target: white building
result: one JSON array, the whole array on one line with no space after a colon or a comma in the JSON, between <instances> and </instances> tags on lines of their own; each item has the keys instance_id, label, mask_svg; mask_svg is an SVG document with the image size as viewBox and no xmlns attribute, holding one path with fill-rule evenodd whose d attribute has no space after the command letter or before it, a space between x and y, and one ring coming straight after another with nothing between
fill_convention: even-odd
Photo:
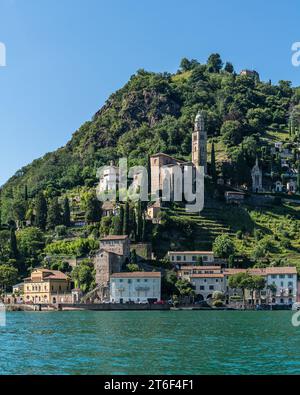
<instances>
[{"instance_id":1,"label":"white building","mask_svg":"<svg viewBox=\"0 0 300 395\"><path fill-rule=\"evenodd\" d=\"M256 275L264 277L266 281L266 285L265 289L261 291L261 299L263 303L282 304L291 304L297 301L297 272L296 267L268 267L266 268L256 268L248 270L249 274ZM227 287L226 291L229 296L232 295L233 290L229 289L228 284L229 277L234 274L241 272L247 272L247 269L225 269L223 272L225 276ZM259 303L259 295L254 292L254 303ZM274 285L276 290L273 294L270 289L269 289L270 285ZM250 296L249 292L246 292L246 300L247 298L250 304Z\"/></svg>"},{"instance_id":2,"label":"white building","mask_svg":"<svg viewBox=\"0 0 300 395\"><path fill-rule=\"evenodd\" d=\"M169 251L168 254L170 262L178 265L193 264L195 265L200 262L204 264L204 265L208 264L208 265L214 262L214 253L211 251Z\"/></svg>"},{"instance_id":3,"label":"white building","mask_svg":"<svg viewBox=\"0 0 300 395\"><path fill-rule=\"evenodd\" d=\"M272 303L281 304L291 304L297 301L297 272L296 267L270 267L265 269L266 275L266 280L268 286L272 284L276 286L276 291L272 298Z\"/></svg>"},{"instance_id":4,"label":"white building","mask_svg":"<svg viewBox=\"0 0 300 395\"><path fill-rule=\"evenodd\" d=\"M161 272L124 272L122 273L115 273L110 276L110 302L123 303L131 301L137 303L142 302L146 302L150 299L161 300Z\"/></svg>"},{"instance_id":5,"label":"white building","mask_svg":"<svg viewBox=\"0 0 300 395\"><path fill-rule=\"evenodd\" d=\"M226 284L225 277L223 273L213 273L209 274L194 274L190 275L190 281L194 288L199 300L207 300L213 297L212 296L213 292L217 291L221 292L225 294L226 288Z\"/></svg>"}]
</instances>

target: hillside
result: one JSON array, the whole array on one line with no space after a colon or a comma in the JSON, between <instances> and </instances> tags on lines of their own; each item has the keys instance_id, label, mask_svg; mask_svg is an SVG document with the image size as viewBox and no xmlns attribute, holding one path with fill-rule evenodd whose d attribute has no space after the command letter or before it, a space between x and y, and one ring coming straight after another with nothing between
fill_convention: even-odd
<instances>
[{"instance_id":1,"label":"hillside","mask_svg":"<svg viewBox=\"0 0 300 395\"><path fill-rule=\"evenodd\" d=\"M121 157L127 157L130 165L147 165L149 155L162 151L180 159L191 160L191 134L196 113L202 110L208 135L208 161L211 162L211 149L214 142L217 175L226 184L239 188L244 187L251 189L250 172L258 156L269 190L280 180L284 184L299 173L300 88L294 88L289 81L280 81L276 86L269 82L260 81L258 73L249 71L237 74L229 62L224 65L218 54L212 54L205 65L193 60L183 59L177 73L156 73L140 70L119 90L110 96L104 106L87 122L80 127L65 146L34 161L17 172L1 189L1 223L4 227L0 255L1 262L8 262L12 258L7 244L9 239L5 225L17 222L23 224L27 221L30 227L17 231L17 237L26 268L35 265L48 254L83 256L97 248L99 235L120 230L119 218L99 218L93 197L97 168ZM200 215L187 215L180 206L173 205L167 210L165 219L161 224L142 230L141 220L134 232L134 239L153 241L154 252L162 259L169 248L211 248L216 236L226 233L234 240L237 255L243 256L249 264L270 262L275 259L288 259L292 264L298 261L300 244L299 208L292 203L264 206L246 203L241 207L228 210L223 198L224 190L209 180L206 196L208 203ZM88 226L79 229L73 227L61 217L61 207L70 203L72 222L87 220ZM48 204L48 218L35 220L43 205ZM27 237L34 239L35 246L32 251L27 244ZM281 144L282 151L278 152L274 147L275 143ZM64 214L70 209L64 206ZM209 162L209 175L212 170Z\"/></svg>"},{"instance_id":2,"label":"hillside","mask_svg":"<svg viewBox=\"0 0 300 395\"><path fill-rule=\"evenodd\" d=\"M128 157L131 164L146 164L147 156L157 152L163 152L185 158L190 156L190 138L194 116L200 108L205 111L208 136L216 140L217 160L221 161L230 158L234 163L239 161L242 145L246 155L247 165L251 167L254 163L257 146L274 138L267 131L287 130L288 117L292 107L299 103L300 90L292 88L290 82L282 81L277 85L261 82L256 76L236 75L229 66L221 70L220 59L212 55L205 66L197 62L183 59L180 69L175 75L154 73L139 70L124 87L109 97L106 103L95 115L92 120L82 125L73 135L71 139L65 146L34 161L17 172L2 188L2 222L6 222L10 216L10 201L27 185L29 196L34 197L38 191L45 190L61 192L82 185L93 186L96 181L96 168L122 156Z\"/></svg>"}]
</instances>

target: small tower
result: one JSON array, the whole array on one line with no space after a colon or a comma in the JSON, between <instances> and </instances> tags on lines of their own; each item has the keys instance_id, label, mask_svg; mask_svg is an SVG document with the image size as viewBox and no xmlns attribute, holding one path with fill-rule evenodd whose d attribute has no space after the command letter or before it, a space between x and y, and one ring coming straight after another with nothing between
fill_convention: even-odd
<instances>
[{"instance_id":1,"label":"small tower","mask_svg":"<svg viewBox=\"0 0 300 395\"><path fill-rule=\"evenodd\" d=\"M192 163L196 166L203 166L205 174L207 174L207 135L205 129L204 122L204 118L202 112L198 112L198 113L195 119L194 131L192 134Z\"/></svg>"},{"instance_id":2,"label":"small tower","mask_svg":"<svg viewBox=\"0 0 300 395\"><path fill-rule=\"evenodd\" d=\"M251 173L252 179L252 191L255 192L261 192L262 190L262 170L259 168L258 159L256 156L256 161L255 165L252 169Z\"/></svg>"}]
</instances>

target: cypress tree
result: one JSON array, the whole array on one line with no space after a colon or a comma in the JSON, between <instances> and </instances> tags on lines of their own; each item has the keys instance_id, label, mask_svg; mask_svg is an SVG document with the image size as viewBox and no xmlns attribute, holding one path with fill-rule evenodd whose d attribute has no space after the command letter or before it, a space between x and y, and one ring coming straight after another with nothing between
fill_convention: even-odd
<instances>
[{"instance_id":1,"label":"cypress tree","mask_svg":"<svg viewBox=\"0 0 300 395\"><path fill-rule=\"evenodd\" d=\"M88 198L87 202L85 215L85 219L87 223L95 222L99 222L101 218L101 208L100 203L97 198L97 197L93 195Z\"/></svg>"},{"instance_id":2,"label":"cypress tree","mask_svg":"<svg viewBox=\"0 0 300 395\"><path fill-rule=\"evenodd\" d=\"M70 217L70 210L69 201L68 197L65 197L63 203L63 209L62 222L65 226L69 227L71 222Z\"/></svg>"},{"instance_id":3,"label":"cypress tree","mask_svg":"<svg viewBox=\"0 0 300 395\"><path fill-rule=\"evenodd\" d=\"M10 233L10 255L9 253L10 259L17 259L19 254L18 252L17 243L15 232L15 229L12 227L11 226Z\"/></svg>"},{"instance_id":4,"label":"cypress tree","mask_svg":"<svg viewBox=\"0 0 300 395\"><path fill-rule=\"evenodd\" d=\"M147 225L145 215L143 215L142 218L142 236L141 238L143 242L146 241L147 236L146 233L146 223Z\"/></svg>"},{"instance_id":5,"label":"cypress tree","mask_svg":"<svg viewBox=\"0 0 300 395\"><path fill-rule=\"evenodd\" d=\"M300 165L298 165L298 169L297 180L296 186L298 194L300 191Z\"/></svg>"},{"instance_id":6,"label":"cypress tree","mask_svg":"<svg viewBox=\"0 0 300 395\"><path fill-rule=\"evenodd\" d=\"M135 240L136 238L136 216L134 207L130 206L129 213L129 220L130 234L132 239Z\"/></svg>"},{"instance_id":7,"label":"cypress tree","mask_svg":"<svg viewBox=\"0 0 300 395\"><path fill-rule=\"evenodd\" d=\"M122 205L120 206L119 215L120 224L119 227L119 233L117 234L123 234L124 222L124 206Z\"/></svg>"},{"instance_id":8,"label":"cypress tree","mask_svg":"<svg viewBox=\"0 0 300 395\"><path fill-rule=\"evenodd\" d=\"M217 179L216 173L216 169L215 152L214 143L212 143L211 152L211 174L213 182L216 182L216 177Z\"/></svg>"},{"instance_id":9,"label":"cypress tree","mask_svg":"<svg viewBox=\"0 0 300 395\"><path fill-rule=\"evenodd\" d=\"M28 199L28 191L27 184L25 184L24 191L24 199L27 203Z\"/></svg>"},{"instance_id":10,"label":"cypress tree","mask_svg":"<svg viewBox=\"0 0 300 395\"><path fill-rule=\"evenodd\" d=\"M138 241L141 241L142 237L142 211L141 200L138 201L137 214L137 237Z\"/></svg>"},{"instance_id":11,"label":"cypress tree","mask_svg":"<svg viewBox=\"0 0 300 395\"><path fill-rule=\"evenodd\" d=\"M129 225L129 203L127 202L126 201L124 213L123 230L123 234L125 235L129 235L129 230L130 232Z\"/></svg>"},{"instance_id":12,"label":"cypress tree","mask_svg":"<svg viewBox=\"0 0 300 395\"><path fill-rule=\"evenodd\" d=\"M36 210L35 225L40 228L40 229L45 230L47 221L47 203L43 193L41 192L40 192L37 197L36 202Z\"/></svg>"},{"instance_id":13,"label":"cypress tree","mask_svg":"<svg viewBox=\"0 0 300 395\"><path fill-rule=\"evenodd\" d=\"M56 197L52 199L50 203L47 218L47 225L49 229L53 229L54 228L62 223L61 210L60 206L58 202L58 198Z\"/></svg>"}]
</instances>

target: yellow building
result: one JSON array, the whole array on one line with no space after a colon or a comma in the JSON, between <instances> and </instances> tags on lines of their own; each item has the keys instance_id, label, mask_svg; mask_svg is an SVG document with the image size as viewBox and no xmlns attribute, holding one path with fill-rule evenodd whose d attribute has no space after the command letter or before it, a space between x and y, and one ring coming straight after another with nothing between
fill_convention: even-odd
<instances>
[{"instance_id":1,"label":"yellow building","mask_svg":"<svg viewBox=\"0 0 300 395\"><path fill-rule=\"evenodd\" d=\"M39 268L33 270L30 277L24 280L24 303L59 303L68 302L72 299L71 292L71 285L70 278L62 272L55 270L43 269Z\"/></svg>"}]
</instances>

